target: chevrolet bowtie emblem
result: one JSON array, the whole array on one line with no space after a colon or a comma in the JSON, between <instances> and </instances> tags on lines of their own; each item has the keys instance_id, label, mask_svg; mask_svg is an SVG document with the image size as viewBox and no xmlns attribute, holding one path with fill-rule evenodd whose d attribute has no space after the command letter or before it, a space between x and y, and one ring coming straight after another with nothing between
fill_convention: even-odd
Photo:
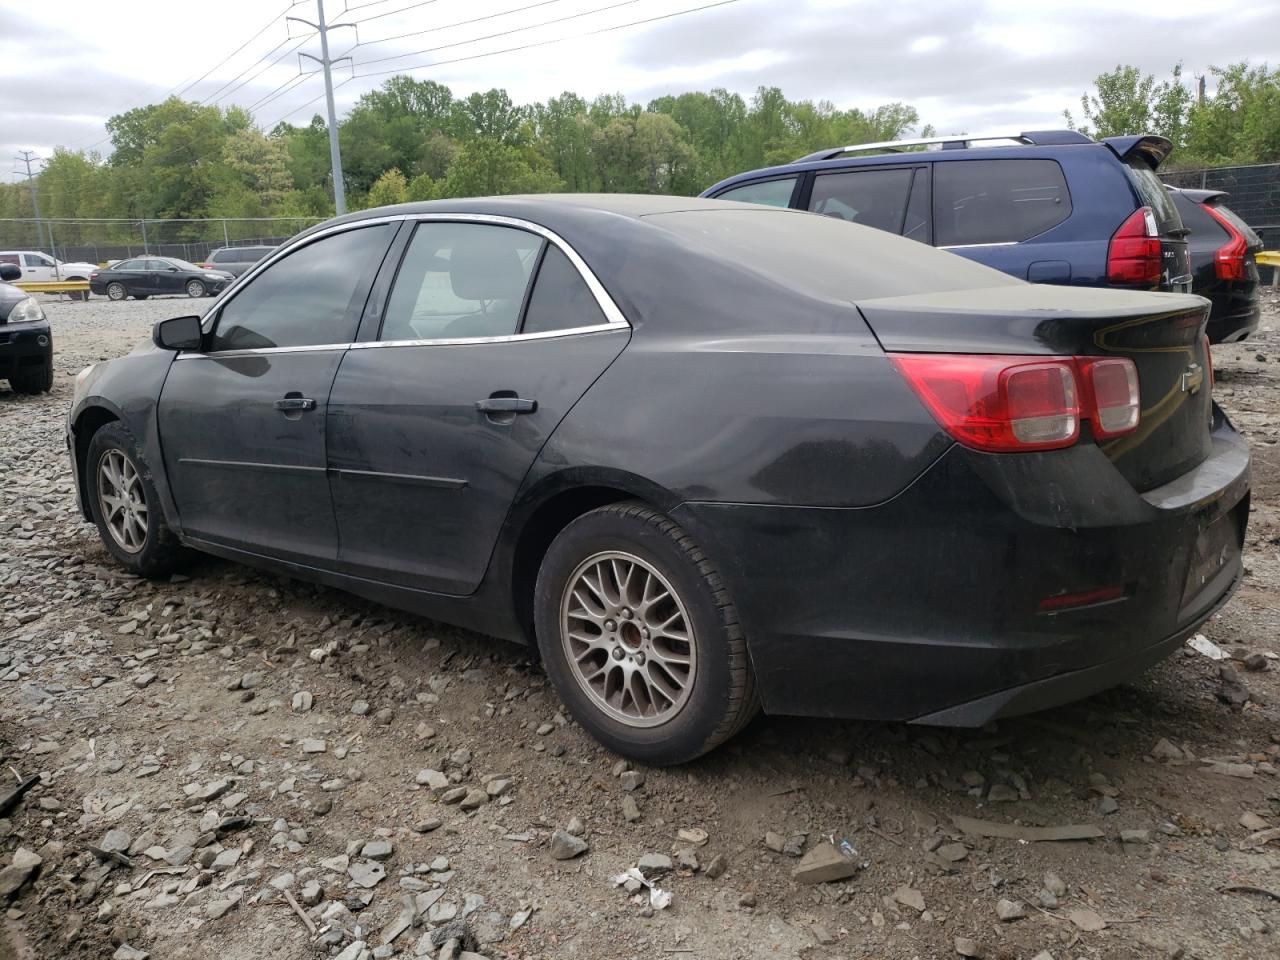
<instances>
[{"instance_id":1,"label":"chevrolet bowtie emblem","mask_svg":"<svg viewBox=\"0 0 1280 960\"><path fill-rule=\"evenodd\" d=\"M1202 386L1204 381L1204 370L1199 364L1192 362L1183 373L1181 379L1181 391L1187 393L1194 394L1198 393Z\"/></svg>"}]
</instances>

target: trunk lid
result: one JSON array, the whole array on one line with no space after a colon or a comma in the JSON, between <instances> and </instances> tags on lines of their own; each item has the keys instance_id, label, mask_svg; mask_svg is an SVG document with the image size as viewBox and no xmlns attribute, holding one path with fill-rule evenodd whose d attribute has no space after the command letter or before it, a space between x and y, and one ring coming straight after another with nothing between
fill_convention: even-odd
<instances>
[{"instance_id":1,"label":"trunk lid","mask_svg":"<svg viewBox=\"0 0 1280 960\"><path fill-rule=\"evenodd\" d=\"M1204 298L1175 294L1020 284L1005 286L859 301L857 305L886 352L1068 356L1107 356L1131 358L1138 370L1142 412L1137 431L1098 444L1124 477L1141 493L1169 482L1206 460L1211 450L1210 424L1212 412L1210 360L1204 333L1210 305ZM1086 431L1079 442L1094 442Z\"/></svg>"}]
</instances>

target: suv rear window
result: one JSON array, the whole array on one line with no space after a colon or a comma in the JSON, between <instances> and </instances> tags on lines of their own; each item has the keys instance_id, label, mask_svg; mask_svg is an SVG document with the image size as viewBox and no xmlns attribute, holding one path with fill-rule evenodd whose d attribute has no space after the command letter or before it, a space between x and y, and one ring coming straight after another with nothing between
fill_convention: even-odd
<instances>
[{"instance_id":1,"label":"suv rear window","mask_svg":"<svg viewBox=\"0 0 1280 960\"><path fill-rule=\"evenodd\" d=\"M1050 159L991 159L934 162L934 239L937 246L953 246L1018 242L1040 234L1067 219L1071 213L1070 195L1060 164Z\"/></svg>"},{"instance_id":2,"label":"suv rear window","mask_svg":"<svg viewBox=\"0 0 1280 960\"><path fill-rule=\"evenodd\" d=\"M1142 203L1152 208L1160 235L1181 234L1185 227L1172 198L1151 167L1141 158L1130 158L1125 164L1130 180Z\"/></svg>"}]
</instances>

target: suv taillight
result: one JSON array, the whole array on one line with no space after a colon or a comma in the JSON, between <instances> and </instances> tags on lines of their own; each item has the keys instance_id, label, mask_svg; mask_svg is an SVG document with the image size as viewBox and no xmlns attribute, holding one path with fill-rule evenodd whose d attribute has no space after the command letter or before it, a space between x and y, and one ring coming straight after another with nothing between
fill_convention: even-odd
<instances>
[{"instance_id":1,"label":"suv taillight","mask_svg":"<svg viewBox=\"0 0 1280 960\"><path fill-rule=\"evenodd\" d=\"M1202 208L1228 233L1228 241L1215 252L1215 267L1217 277L1222 280L1247 280L1246 256L1248 251L1248 241L1230 221L1209 204L1201 204Z\"/></svg>"},{"instance_id":2,"label":"suv taillight","mask_svg":"<svg viewBox=\"0 0 1280 960\"><path fill-rule=\"evenodd\" d=\"M936 354L892 354L894 364L946 432L965 446L988 452L1012 452L1057 449L1075 444L1082 420L1090 420L1095 438L1104 439L1128 433L1137 427L1140 415L1139 384L1135 364L1127 358L1003 356Z\"/></svg>"},{"instance_id":3,"label":"suv taillight","mask_svg":"<svg viewBox=\"0 0 1280 960\"><path fill-rule=\"evenodd\" d=\"M1162 248L1152 208L1144 206L1136 210L1120 225L1109 242L1107 262L1107 278L1109 283L1128 285L1155 285L1160 282L1162 271Z\"/></svg>"}]
</instances>

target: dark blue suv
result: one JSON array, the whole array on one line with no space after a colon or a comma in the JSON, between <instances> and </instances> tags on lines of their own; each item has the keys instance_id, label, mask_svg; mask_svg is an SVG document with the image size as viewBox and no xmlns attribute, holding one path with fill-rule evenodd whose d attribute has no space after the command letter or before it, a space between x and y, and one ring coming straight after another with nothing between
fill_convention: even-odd
<instances>
[{"instance_id":1,"label":"dark blue suv","mask_svg":"<svg viewBox=\"0 0 1280 960\"><path fill-rule=\"evenodd\" d=\"M950 137L856 145L820 151L789 164L733 176L706 190L701 196L802 209L882 229L951 251L1031 282L1190 292L1192 279L1185 229L1176 207L1154 172L1173 146L1159 136L1124 136L1095 141L1077 132L1063 129L986 137Z\"/></svg>"}]
</instances>

